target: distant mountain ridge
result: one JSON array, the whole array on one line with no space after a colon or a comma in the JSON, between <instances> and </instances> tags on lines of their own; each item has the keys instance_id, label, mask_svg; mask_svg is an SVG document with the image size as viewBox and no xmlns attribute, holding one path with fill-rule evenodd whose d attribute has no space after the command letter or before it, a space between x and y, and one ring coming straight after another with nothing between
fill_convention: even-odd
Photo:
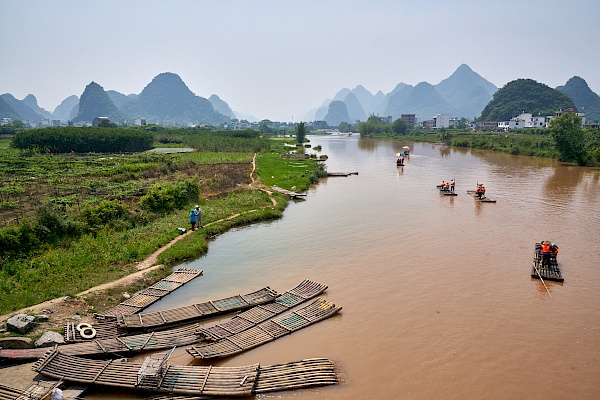
<instances>
[{"instance_id":1,"label":"distant mountain ridge","mask_svg":"<svg viewBox=\"0 0 600 400\"><path fill-rule=\"evenodd\" d=\"M21 101L9 93L0 95L0 118L8 118L39 122L43 119L59 120L64 123L74 120L91 122L95 108L103 111L101 116L113 115L117 123L124 118L130 122L135 118L144 118L148 122L183 126L200 123L217 124L235 118L253 121L258 119L251 114L234 112L226 102L214 94L208 99L195 95L175 73L161 73L139 94L126 95L113 90L95 91L97 95L84 100L84 110L80 110L82 99L74 95L68 97L51 113L38 106L36 97L30 93ZM442 113L473 119L480 115L499 89L473 71L463 63L453 74L436 85L422 82L414 86L400 82L386 95L380 90L373 94L359 84L353 89L342 88L332 99L327 99L319 106L295 120L324 120L354 123L358 120L366 120L370 114L398 119L401 114L415 114L420 121L432 118L435 114ZM575 76L564 85L555 89L570 97L579 110L585 112L587 122L600 121L600 97L592 91L582 78ZM512 116L529 110L515 109Z\"/></svg>"},{"instance_id":2,"label":"distant mountain ridge","mask_svg":"<svg viewBox=\"0 0 600 400\"><path fill-rule=\"evenodd\" d=\"M86 86L80 98L74 95L68 97L51 113L39 107L36 98L31 94L22 100L18 100L8 93L1 96L0 109L0 117L7 117L35 122L39 122L43 119L58 119L64 123L68 121L90 123L97 117L106 116L113 122L120 124L124 122L131 123L136 118L143 118L149 123L159 123L165 125L187 126L197 124L221 124L236 116L228 104L216 95L212 95L210 101L194 94L185 84L177 74L171 73L161 73L150 82L139 95L133 94L125 95L114 90L105 91L98 83L92 82Z\"/></svg>"},{"instance_id":3,"label":"distant mountain ridge","mask_svg":"<svg viewBox=\"0 0 600 400\"><path fill-rule=\"evenodd\" d=\"M498 88L475 72L465 64L461 64L453 74L436 85L422 82L414 86L401 82L388 94L379 91L374 95L359 84L355 89L342 88L331 100L326 100L322 106L316 108L314 114L310 112L305 115L307 120L323 120L330 110L328 108L332 101L341 101L345 103L348 111L350 121L345 121L351 123L365 120L372 114L385 117L390 116L395 120L403 114L415 114L418 120L430 119L436 114L449 114L456 117L463 117L471 119L479 115ZM360 108L356 104L355 99L359 102Z\"/></svg>"}]
</instances>

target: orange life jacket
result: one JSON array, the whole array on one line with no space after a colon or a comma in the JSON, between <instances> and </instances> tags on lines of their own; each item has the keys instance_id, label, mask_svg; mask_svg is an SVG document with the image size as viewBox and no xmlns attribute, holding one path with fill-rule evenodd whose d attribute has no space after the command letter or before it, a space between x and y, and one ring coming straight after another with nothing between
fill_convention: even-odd
<instances>
[{"instance_id":1,"label":"orange life jacket","mask_svg":"<svg viewBox=\"0 0 600 400\"><path fill-rule=\"evenodd\" d=\"M541 251L543 253L549 253L551 252L550 247L550 245L548 244L542 244Z\"/></svg>"}]
</instances>

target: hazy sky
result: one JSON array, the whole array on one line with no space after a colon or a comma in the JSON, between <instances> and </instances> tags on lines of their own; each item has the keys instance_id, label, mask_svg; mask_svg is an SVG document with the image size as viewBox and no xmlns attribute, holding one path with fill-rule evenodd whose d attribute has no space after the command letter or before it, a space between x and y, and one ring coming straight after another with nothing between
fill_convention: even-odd
<instances>
[{"instance_id":1,"label":"hazy sky","mask_svg":"<svg viewBox=\"0 0 600 400\"><path fill-rule=\"evenodd\" d=\"M415 85L423 81L436 84L451 75L463 62L498 87L518 78L530 78L555 88L576 75L582 77L594 92L600 94L600 1L596 0L454 0L363 0L235 0L170 0L166 1L146 0L0 0L0 93L10 93L19 100L32 93L41 107L51 112L68 95L81 95L86 85L94 81L107 90L138 94L159 72L177 73L194 93L206 98L215 93L235 111L252 114L260 119L295 121L343 88L353 88L360 84L373 93L380 90L387 94L400 82Z\"/></svg>"}]
</instances>

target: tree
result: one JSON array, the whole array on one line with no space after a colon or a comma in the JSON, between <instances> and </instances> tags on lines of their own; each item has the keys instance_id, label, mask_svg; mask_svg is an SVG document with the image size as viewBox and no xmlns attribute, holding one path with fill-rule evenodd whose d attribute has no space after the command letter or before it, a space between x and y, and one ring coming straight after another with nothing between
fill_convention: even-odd
<instances>
[{"instance_id":1,"label":"tree","mask_svg":"<svg viewBox=\"0 0 600 400\"><path fill-rule=\"evenodd\" d=\"M306 128L304 122L299 122L301 123L298 123L295 130L296 134L296 139L298 144L302 144L304 141L306 134Z\"/></svg>"},{"instance_id":2,"label":"tree","mask_svg":"<svg viewBox=\"0 0 600 400\"><path fill-rule=\"evenodd\" d=\"M450 145L452 141L453 134L445 128L441 128L440 131L440 137L442 141L443 142L448 145Z\"/></svg>"},{"instance_id":3,"label":"tree","mask_svg":"<svg viewBox=\"0 0 600 400\"><path fill-rule=\"evenodd\" d=\"M341 132L351 132L352 126L347 122L344 121L339 124L338 129Z\"/></svg>"},{"instance_id":4,"label":"tree","mask_svg":"<svg viewBox=\"0 0 600 400\"><path fill-rule=\"evenodd\" d=\"M399 135L403 135L407 133L409 126L408 128L408 123L403 119L402 118L398 118L393 122L392 127L393 130L395 134Z\"/></svg>"},{"instance_id":5,"label":"tree","mask_svg":"<svg viewBox=\"0 0 600 400\"><path fill-rule=\"evenodd\" d=\"M587 156L585 146L585 141L584 132L581 126L581 118L573 113L566 113L553 119L549 125L555 146L559 153L561 161L574 161L581 165L585 165Z\"/></svg>"},{"instance_id":6,"label":"tree","mask_svg":"<svg viewBox=\"0 0 600 400\"><path fill-rule=\"evenodd\" d=\"M266 119L261 121L260 121L258 126L261 133L262 135L272 133L272 129L268 126L271 122L270 120Z\"/></svg>"}]
</instances>

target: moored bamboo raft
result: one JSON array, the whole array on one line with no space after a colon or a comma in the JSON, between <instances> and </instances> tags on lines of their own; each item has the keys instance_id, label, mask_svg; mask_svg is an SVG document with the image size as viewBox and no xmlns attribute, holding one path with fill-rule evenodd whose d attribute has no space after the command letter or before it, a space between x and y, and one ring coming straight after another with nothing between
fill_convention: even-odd
<instances>
[{"instance_id":1,"label":"moored bamboo raft","mask_svg":"<svg viewBox=\"0 0 600 400\"><path fill-rule=\"evenodd\" d=\"M307 196L306 194L297 193L286 189L281 188L277 186L272 186L271 189L277 192L290 196L290 198L295 199Z\"/></svg>"},{"instance_id":2,"label":"moored bamboo raft","mask_svg":"<svg viewBox=\"0 0 600 400\"><path fill-rule=\"evenodd\" d=\"M258 325L235 334L220 339L215 342L186 348L187 352L194 357L205 359L219 358L234 355L274 340L298 330L330 317L340 311L342 307L321 298L318 298L308 305L300 309L281 315L275 317Z\"/></svg>"},{"instance_id":3,"label":"moored bamboo raft","mask_svg":"<svg viewBox=\"0 0 600 400\"><path fill-rule=\"evenodd\" d=\"M13 400L23 393L23 390L21 389L11 387L0 384L0 400Z\"/></svg>"},{"instance_id":4,"label":"moored bamboo raft","mask_svg":"<svg viewBox=\"0 0 600 400\"><path fill-rule=\"evenodd\" d=\"M254 394L316 386L335 384L339 382L333 363L326 359L313 359L262 367L258 364L238 367L188 366L167 365L158 375L154 385L140 384L139 375L143 368L143 363L131 363L118 360L91 360L62 354L56 350L51 350L34 364L33 370L45 376L73 382L129 389L168 393L171 399L173 395L196 396L250 396Z\"/></svg>"},{"instance_id":5,"label":"moored bamboo raft","mask_svg":"<svg viewBox=\"0 0 600 400\"><path fill-rule=\"evenodd\" d=\"M136 293L127 300L112 308L102 313L94 315L99 319L114 319L120 315L135 314L142 310L191 280L202 274L202 270L179 268L171 274L149 287Z\"/></svg>"},{"instance_id":6,"label":"moored bamboo raft","mask_svg":"<svg viewBox=\"0 0 600 400\"><path fill-rule=\"evenodd\" d=\"M198 323L165 331L145 333L136 335L104 339L98 339L90 341L68 344L57 346L62 354L77 356L95 356L114 357L118 355L127 354L144 351L151 351L160 350L177 346L187 346L198 342L203 339L196 333L199 327ZM42 348L24 349L0 349L0 360L5 359L9 359L15 361L23 361L34 360L42 358L49 348L40 347Z\"/></svg>"},{"instance_id":7,"label":"moored bamboo raft","mask_svg":"<svg viewBox=\"0 0 600 400\"><path fill-rule=\"evenodd\" d=\"M214 341L219 340L255 326L304 302L317 296L326 290L328 286L304 279L299 285L277 297L274 302L254 307L253 308L233 317L228 321L207 328L201 327L197 333L205 339Z\"/></svg>"},{"instance_id":8,"label":"moored bamboo raft","mask_svg":"<svg viewBox=\"0 0 600 400\"><path fill-rule=\"evenodd\" d=\"M259 374L253 392L255 394L267 393L277 391L300 389L309 387L331 385L340 383L339 375L333 363L329 359L323 358L313 358L292 362L259 367ZM146 400L199 400L206 399L206 397L201 397L165 395L156 395L147 398Z\"/></svg>"},{"instance_id":9,"label":"moored bamboo raft","mask_svg":"<svg viewBox=\"0 0 600 400\"><path fill-rule=\"evenodd\" d=\"M40 400L44 398L48 393L47 389L44 393L33 392L29 388L24 390L0 384L0 400L10 400L23 399Z\"/></svg>"},{"instance_id":10,"label":"moored bamboo raft","mask_svg":"<svg viewBox=\"0 0 600 400\"><path fill-rule=\"evenodd\" d=\"M118 327L127 331L143 330L148 331L180 324L204 318L246 309L256 305L267 303L275 300L278 294L267 286L257 291L244 295L238 295L216 300L206 302L157 312L142 314L137 314L120 316L117 320Z\"/></svg>"},{"instance_id":11,"label":"moored bamboo raft","mask_svg":"<svg viewBox=\"0 0 600 400\"><path fill-rule=\"evenodd\" d=\"M53 389L59 386L62 383L58 381L44 381L40 380L35 382L26 389L15 388L0 384L0 400L41 400L49 397Z\"/></svg>"},{"instance_id":12,"label":"moored bamboo raft","mask_svg":"<svg viewBox=\"0 0 600 400\"><path fill-rule=\"evenodd\" d=\"M356 171L354 172L328 172L327 175L329 177L347 177L351 175L356 175L360 174Z\"/></svg>"}]
</instances>

